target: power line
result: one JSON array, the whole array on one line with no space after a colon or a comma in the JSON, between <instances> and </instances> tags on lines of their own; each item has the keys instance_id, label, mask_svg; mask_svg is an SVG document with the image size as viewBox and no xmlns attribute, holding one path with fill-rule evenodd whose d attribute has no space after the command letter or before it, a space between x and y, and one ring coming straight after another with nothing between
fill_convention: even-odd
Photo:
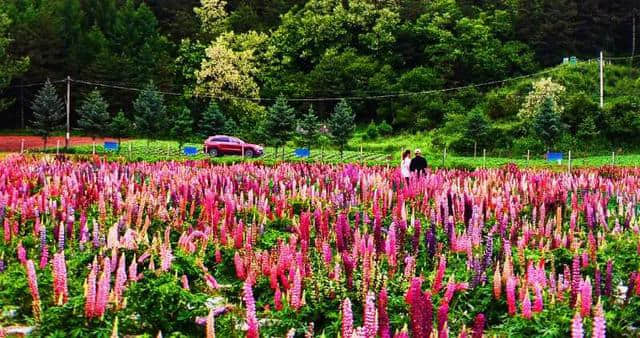
<instances>
[{"instance_id":1,"label":"power line","mask_svg":"<svg viewBox=\"0 0 640 338\"><path fill-rule=\"evenodd\" d=\"M638 58L640 58L640 55L635 55L635 56L617 57L606 57L603 59L608 60L628 60Z\"/></svg>"},{"instance_id":2,"label":"power line","mask_svg":"<svg viewBox=\"0 0 640 338\"><path fill-rule=\"evenodd\" d=\"M347 96L325 97L289 98L286 101L293 102L307 102L330 101L351 100L357 101L362 100L378 100L390 98L395 98L434 94L488 86L529 78L551 73L558 71L560 67L551 69L535 73L481 83L455 87L422 91L406 92L399 92L386 94L363 96ZM108 88L132 91L139 92L145 90L138 88L114 85L99 82L83 80L77 80L71 79L72 82L86 85L90 85ZM276 98L254 97L247 97L228 95L230 96L218 96L203 94L197 96L215 99L223 99L242 100L259 102L266 101L273 101L277 100ZM156 93L173 96L182 96L183 93L172 92L157 90Z\"/></svg>"},{"instance_id":3,"label":"power line","mask_svg":"<svg viewBox=\"0 0 640 338\"><path fill-rule=\"evenodd\" d=\"M356 96L337 96L319 97L287 98L287 101L294 102L312 102L331 101L350 100L354 101L377 100L435 94L489 86L515 81L552 73L561 69L561 67L554 68L530 74L522 75L504 79L475 84L446 88L421 91L405 92L389 92L385 94ZM144 91L145 89L102 82L85 80L70 79L70 82L84 85L136 92ZM196 96L220 100L224 99L263 102L275 101L278 98L264 97L247 97L230 95L220 96L201 94ZM170 96L182 96L184 93L168 91L156 90L152 92ZM24 88L42 85L47 82L40 82L13 86L8 88ZM51 81L51 83L64 83L68 80L64 79L63 80ZM592 59L590 60L580 61L580 63L586 63L599 59ZM608 58L610 61L616 58ZM616 59L630 59L628 58L618 58Z\"/></svg>"},{"instance_id":4,"label":"power line","mask_svg":"<svg viewBox=\"0 0 640 338\"><path fill-rule=\"evenodd\" d=\"M33 83L17 85L7 87L7 89L16 88L23 88L39 86L46 84L46 82L36 82L38 83ZM51 84L63 83L67 80L57 80L55 81L50 81Z\"/></svg>"}]
</instances>

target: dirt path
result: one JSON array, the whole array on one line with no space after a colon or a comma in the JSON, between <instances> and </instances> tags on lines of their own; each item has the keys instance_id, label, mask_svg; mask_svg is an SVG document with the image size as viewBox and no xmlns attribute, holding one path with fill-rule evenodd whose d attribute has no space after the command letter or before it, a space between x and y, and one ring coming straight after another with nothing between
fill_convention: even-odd
<instances>
[{"instance_id":1,"label":"dirt path","mask_svg":"<svg viewBox=\"0 0 640 338\"><path fill-rule=\"evenodd\" d=\"M43 147L43 141L41 137L35 136L22 136L0 135L0 152L19 152L21 149L21 143L24 139L24 149L35 149ZM64 147L64 136L58 136L48 138L47 146L50 148L55 148L58 141L60 146L60 148ZM93 140L89 137L71 137L70 145L75 145L92 144ZM106 139L96 138L96 144L101 144L106 140L112 140L110 139Z\"/></svg>"}]
</instances>

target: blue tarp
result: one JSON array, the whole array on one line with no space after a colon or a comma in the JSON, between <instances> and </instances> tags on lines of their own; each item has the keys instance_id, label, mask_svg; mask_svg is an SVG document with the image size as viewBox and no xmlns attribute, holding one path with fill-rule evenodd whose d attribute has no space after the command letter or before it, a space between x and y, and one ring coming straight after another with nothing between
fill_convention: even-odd
<instances>
[{"instance_id":1,"label":"blue tarp","mask_svg":"<svg viewBox=\"0 0 640 338\"><path fill-rule=\"evenodd\" d=\"M296 157L304 158L308 158L310 156L310 152L309 149L303 148L299 148L295 150L294 153Z\"/></svg>"},{"instance_id":2,"label":"blue tarp","mask_svg":"<svg viewBox=\"0 0 640 338\"><path fill-rule=\"evenodd\" d=\"M546 157L548 162L561 162L563 159L563 153L561 152L548 152Z\"/></svg>"},{"instance_id":3,"label":"blue tarp","mask_svg":"<svg viewBox=\"0 0 640 338\"><path fill-rule=\"evenodd\" d=\"M188 146L190 147L184 147L183 150L184 155L189 156L193 156L197 155L198 151L196 147Z\"/></svg>"},{"instance_id":4,"label":"blue tarp","mask_svg":"<svg viewBox=\"0 0 640 338\"><path fill-rule=\"evenodd\" d=\"M104 142L104 149L107 151L117 151L118 149L118 143L116 142Z\"/></svg>"}]
</instances>

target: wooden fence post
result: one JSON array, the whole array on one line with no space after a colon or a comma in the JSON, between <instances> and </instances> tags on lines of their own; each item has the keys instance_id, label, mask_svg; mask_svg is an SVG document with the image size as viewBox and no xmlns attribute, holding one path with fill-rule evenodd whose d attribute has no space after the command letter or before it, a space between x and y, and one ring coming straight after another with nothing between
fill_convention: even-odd
<instances>
[{"instance_id":1,"label":"wooden fence post","mask_svg":"<svg viewBox=\"0 0 640 338\"><path fill-rule=\"evenodd\" d=\"M483 169L486 169L486 149L483 149Z\"/></svg>"},{"instance_id":2,"label":"wooden fence post","mask_svg":"<svg viewBox=\"0 0 640 338\"><path fill-rule=\"evenodd\" d=\"M613 151L612 154L612 165L615 165L615 151Z\"/></svg>"},{"instance_id":3,"label":"wooden fence post","mask_svg":"<svg viewBox=\"0 0 640 338\"><path fill-rule=\"evenodd\" d=\"M527 150L527 166L529 166L530 156L530 150Z\"/></svg>"},{"instance_id":4,"label":"wooden fence post","mask_svg":"<svg viewBox=\"0 0 640 338\"><path fill-rule=\"evenodd\" d=\"M57 140L56 143L56 155L60 154L59 153L59 140Z\"/></svg>"},{"instance_id":5,"label":"wooden fence post","mask_svg":"<svg viewBox=\"0 0 640 338\"><path fill-rule=\"evenodd\" d=\"M474 141L474 161L476 160L477 154L477 142Z\"/></svg>"},{"instance_id":6,"label":"wooden fence post","mask_svg":"<svg viewBox=\"0 0 640 338\"><path fill-rule=\"evenodd\" d=\"M568 154L568 172L571 173L572 165L571 160L572 162L571 151L569 151Z\"/></svg>"},{"instance_id":7,"label":"wooden fence post","mask_svg":"<svg viewBox=\"0 0 640 338\"><path fill-rule=\"evenodd\" d=\"M445 146L443 153L442 167L445 168L446 155L446 151L447 149Z\"/></svg>"},{"instance_id":8,"label":"wooden fence post","mask_svg":"<svg viewBox=\"0 0 640 338\"><path fill-rule=\"evenodd\" d=\"M22 139L21 142L21 154L24 153L24 139Z\"/></svg>"}]
</instances>

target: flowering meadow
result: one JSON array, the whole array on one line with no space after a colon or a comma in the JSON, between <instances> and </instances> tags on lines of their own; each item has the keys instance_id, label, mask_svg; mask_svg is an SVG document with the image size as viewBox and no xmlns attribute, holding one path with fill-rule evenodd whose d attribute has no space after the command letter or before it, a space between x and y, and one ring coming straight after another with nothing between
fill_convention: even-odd
<instances>
[{"instance_id":1,"label":"flowering meadow","mask_svg":"<svg viewBox=\"0 0 640 338\"><path fill-rule=\"evenodd\" d=\"M270 337L520 337L527 336L572 337L638 336L640 320L639 224L640 170L607 167L570 173L541 170L522 170L513 165L499 169L468 171L448 170L432 171L405 184L396 168L351 165L285 164L266 166L257 163L217 166L205 161L119 163L98 159L79 161L11 155L0 161L0 337L7 335L12 326L33 326L35 336L68 337L141 335L145 336Z\"/></svg>"}]
</instances>

